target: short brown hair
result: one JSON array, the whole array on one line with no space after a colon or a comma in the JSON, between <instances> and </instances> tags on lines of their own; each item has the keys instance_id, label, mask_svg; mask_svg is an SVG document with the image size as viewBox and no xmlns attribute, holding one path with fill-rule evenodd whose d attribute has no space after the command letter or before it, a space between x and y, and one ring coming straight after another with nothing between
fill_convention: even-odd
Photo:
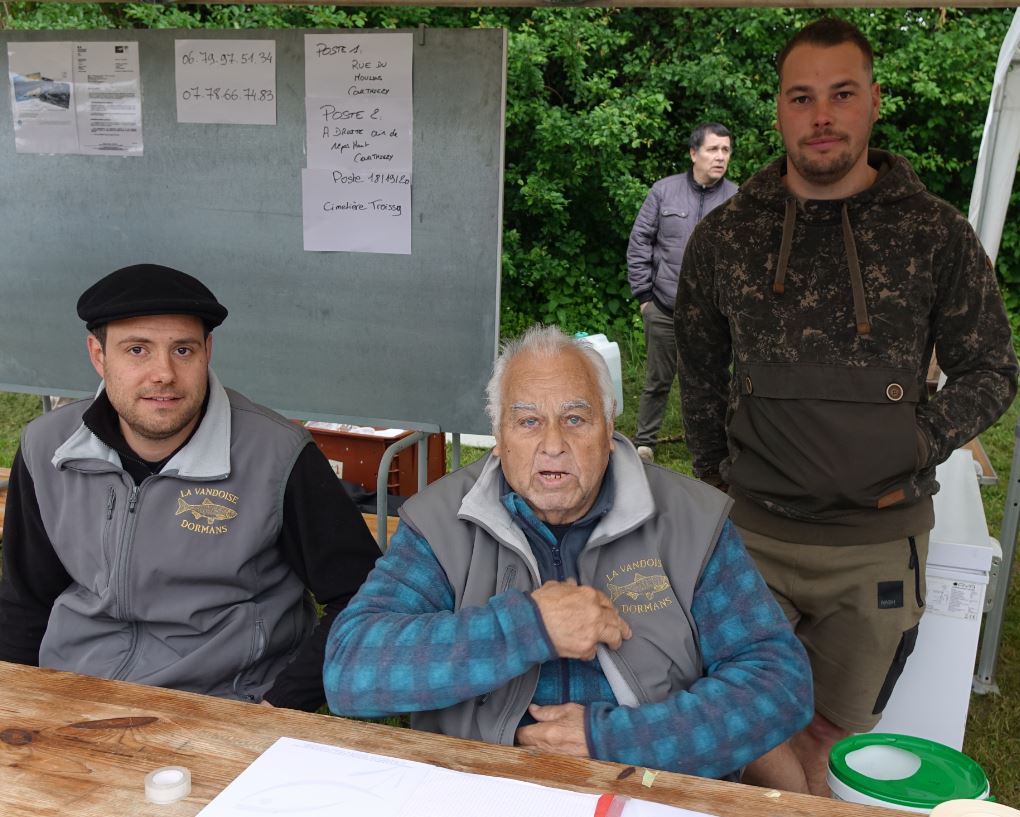
<instances>
[{"instance_id":1,"label":"short brown hair","mask_svg":"<svg viewBox=\"0 0 1020 817\"><path fill-rule=\"evenodd\" d=\"M824 47L832 47L848 43L854 44L863 54L869 74L873 72L874 55L871 45L865 35L854 25L848 21L832 17L824 17L806 26L790 39L776 57L776 70L781 80L783 66L788 55L795 47L806 44Z\"/></svg>"}]
</instances>

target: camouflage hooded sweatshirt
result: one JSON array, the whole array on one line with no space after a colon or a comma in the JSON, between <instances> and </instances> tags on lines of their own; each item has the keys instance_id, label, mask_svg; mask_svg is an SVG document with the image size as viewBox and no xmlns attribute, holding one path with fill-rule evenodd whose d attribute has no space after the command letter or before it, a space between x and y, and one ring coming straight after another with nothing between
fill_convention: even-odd
<instances>
[{"instance_id":1,"label":"camouflage hooded sweatshirt","mask_svg":"<svg viewBox=\"0 0 1020 817\"><path fill-rule=\"evenodd\" d=\"M916 534L933 526L934 466L997 419L1016 395L1017 366L1010 329L990 261L963 215L926 190L904 158L872 149L867 160L880 173L873 186L845 200L799 201L783 185L787 159L779 158L752 177L735 196L700 223L686 250L674 316L686 437L699 478L729 483L735 502L731 517L738 525L785 541L826 544L870 544ZM933 348L949 381L932 399L927 398L926 373Z\"/></svg>"}]
</instances>

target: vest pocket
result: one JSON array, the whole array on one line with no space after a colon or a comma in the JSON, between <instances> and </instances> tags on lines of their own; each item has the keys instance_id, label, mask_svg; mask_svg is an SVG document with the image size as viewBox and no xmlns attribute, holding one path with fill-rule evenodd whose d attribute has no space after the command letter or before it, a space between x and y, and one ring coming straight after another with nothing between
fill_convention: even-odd
<instances>
[{"instance_id":1,"label":"vest pocket","mask_svg":"<svg viewBox=\"0 0 1020 817\"><path fill-rule=\"evenodd\" d=\"M247 656L233 680L233 687L234 693L243 697L251 697L246 694L246 689L248 685L247 676L252 668L262 657L266 650L267 641L265 627L263 619L256 618L253 625L252 636Z\"/></svg>"},{"instance_id":2,"label":"vest pocket","mask_svg":"<svg viewBox=\"0 0 1020 817\"><path fill-rule=\"evenodd\" d=\"M917 468L917 429L915 413L919 390L909 370L883 368L865 369L809 364L756 364L738 368L739 401L730 425L731 458L723 476L741 492L792 518L823 519L865 508L883 508L915 501L919 494L912 480Z\"/></svg>"}]
</instances>

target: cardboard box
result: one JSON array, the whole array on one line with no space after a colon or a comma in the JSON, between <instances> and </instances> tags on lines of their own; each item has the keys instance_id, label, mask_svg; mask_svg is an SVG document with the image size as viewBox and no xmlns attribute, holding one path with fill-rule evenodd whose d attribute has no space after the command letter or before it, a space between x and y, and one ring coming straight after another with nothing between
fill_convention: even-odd
<instances>
[{"instance_id":1,"label":"cardboard box","mask_svg":"<svg viewBox=\"0 0 1020 817\"><path fill-rule=\"evenodd\" d=\"M384 452L389 446L414 432L401 429L373 429L374 433L330 423L304 423L314 440L341 478L359 484L365 491L376 492L379 467ZM387 480L387 493L409 497L418 491L418 474L417 470L418 448L417 443L398 452L391 462ZM427 446L427 480L430 484L445 474L445 436L440 433L429 434Z\"/></svg>"}]
</instances>

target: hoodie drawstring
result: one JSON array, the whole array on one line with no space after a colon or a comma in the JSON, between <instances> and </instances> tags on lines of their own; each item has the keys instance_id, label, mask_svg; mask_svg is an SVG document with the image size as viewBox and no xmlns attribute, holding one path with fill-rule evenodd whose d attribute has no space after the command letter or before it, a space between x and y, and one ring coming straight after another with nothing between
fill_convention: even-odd
<instances>
[{"instance_id":1,"label":"hoodie drawstring","mask_svg":"<svg viewBox=\"0 0 1020 817\"><path fill-rule=\"evenodd\" d=\"M782 295L785 291L785 277L789 258L792 246L792 241L796 217L796 202L792 197L786 200L786 205L780 251L777 269L773 284L773 292L778 295Z\"/></svg>"},{"instance_id":2,"label":"hoodie drawstring","mask_svg":"<svg viewBox=\"0 0 1020 817\"><path fill-rule=\"evenodd\" d=\"M844 247L847 256L854 307L857 334L862 335L870 334L871 330L870 318L867 310L862 273L849 219L847 206L844 202L841 210ZM782 295L785 291L785 279L791 250L796 217L797 204L795 198L787 198L786 203L779 257L772 288L775 295Z\"/></svg>"},{"instance_id":3,"label":"hoodie drawstring","mask_svg":"<svg viewBox=\"0 0 1020 817\"><path fill-rule=\"evenodd\" d=\"M866 304L862 274L849 219L847 206L844 202L841 210L842 220L843 238L848 261L854 305L857 334L862 335L870 334L871 326Z\"/></svg>"}]
</instances>

